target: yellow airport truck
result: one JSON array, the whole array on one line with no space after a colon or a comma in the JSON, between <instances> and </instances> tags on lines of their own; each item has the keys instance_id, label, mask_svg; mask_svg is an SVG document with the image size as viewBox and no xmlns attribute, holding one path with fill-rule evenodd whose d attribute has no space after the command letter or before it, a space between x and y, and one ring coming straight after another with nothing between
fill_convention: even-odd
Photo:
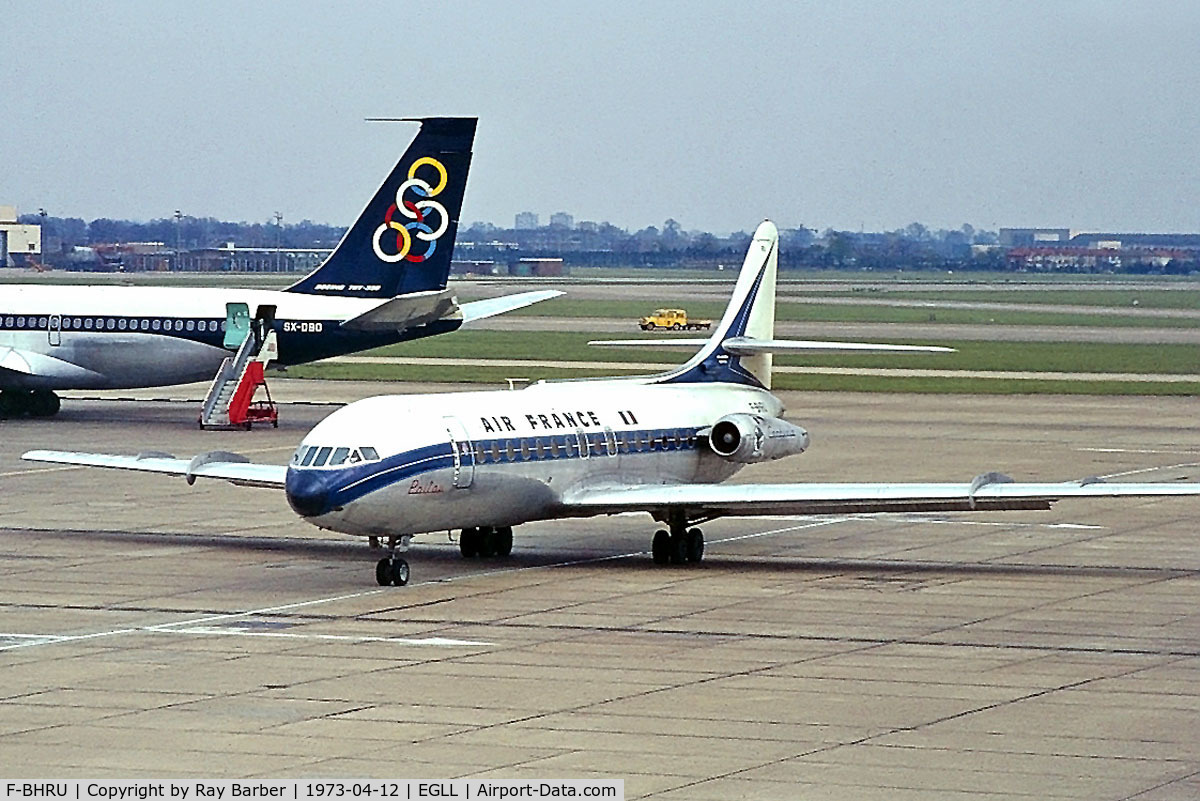
<instances>
[{"instance_id":1,"label":"yellow airport truck","mask_svg":"<svg viewBox=\"0 0 1200 801\"><path fill-rule=\"evenodd\" d=\"M702 330L711 328L712 320L689 319L685 309L656 309L651 315L640 318L639 325L642 330L650 331L657 329L684 330Z\"/></svg>"}]
</instances>

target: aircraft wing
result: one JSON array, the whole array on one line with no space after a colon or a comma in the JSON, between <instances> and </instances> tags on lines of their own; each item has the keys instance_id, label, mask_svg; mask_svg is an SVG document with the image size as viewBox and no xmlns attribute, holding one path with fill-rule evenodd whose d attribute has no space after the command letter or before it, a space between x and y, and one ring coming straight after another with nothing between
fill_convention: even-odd
<instances>
[{"instance_id":1,"label":"aircraft wing","mask_svg":"<svg viewBox=\"0 0 1200 801\"><path fill-rule=\"evenodd\" d=\"M342 327L357 330L400 330L423 325L440 320L460 320L464 323L496 315L562 295L562 291L552 290L533 291L458 304L450 289L410 293L392 298L357 316L342 322Z\"/></svg>"},{"instance_id":2,"label":"aircraft wing","mask_svg":"<svg viewBox=\"0 0 1200 801\"><path fill-rule=\"evenodd\" d=\"M438 320L457 316L458 306L450 290L436 290L410 293L392 298L355 317L342 322L342 327L357 330L399 330L422 325Z\"/></svg>"},{"instance_id":3,"label":"aircraft wing","mask_svg":"<svg viewBox=\"0 0 1200 801\"><path fill-rule=\"evenodd\" d=\"M0 373L8 372L21 375L73 380L104 380L104 376L64 360L31 351L7 347L0 347Z\"/></svg>"},{"instance_id":4,"label":"aircraft wing","mask_svg":"<svg viewBox=\"0 0 1200 801\"><path fill-rule=\"evenodd\" d=\"M891 512L941 512L999 510L1044 510L1063 498L1186 496L1200 495L1200 483L1105 482L1097 479L1058 483L1018 483L993 472L966 483L843 483L716 485L697 484L583 489L563 494L562 513L579 515L610 514L631 511L661 512L683 508L691 519L736 515L741 516L785 514L804 515Z\"/></svg>"},{"instance_id":5,"label":"aircraft wing","mask_svg":"<svg viewBox=\"0 0 1200 801\"><path fill-rule=\"evenodd\" d=\"M133 456L42 450L31 450L22 455L23 460L59 464L129 470L182 476L191 484L198 478L222 479L237 485L275 489L284 489L287 465L257 464L238 454L216 451L199 455L191 459L179 459L165 453L153 452L143 453Z\"/></svg>"},{"instance_id":6,"label":"aircraft wing","mask_svg":"<svg viewBox=\"0 0 1200 801\"><path fill-rule=\"evenodd\" d=\"M563 291L553 290L539 290L503 296L461 304L460 308L464 324L480 319L487 318L563 295Z\"/></svg>"}]
</instances>

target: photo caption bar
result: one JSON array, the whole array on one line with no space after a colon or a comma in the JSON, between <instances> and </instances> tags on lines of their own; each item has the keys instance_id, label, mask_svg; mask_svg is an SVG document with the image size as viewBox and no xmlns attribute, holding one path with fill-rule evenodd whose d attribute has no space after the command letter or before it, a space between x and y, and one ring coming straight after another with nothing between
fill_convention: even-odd
<instances>
[{"instance_id":1,"label":"photo caption bar","mask_svg":"<svg viewBox=\"0 0 1200 801\"><path fill-rule=\"evenodd\" d=\"M475 779L431 780L159 780L109 781L74 780L62 781L1 781L4 793L0 801L40 799L63 799L67 801L148 801L152 799L172 799L176 801L229 801L247 799L280 799L284 801L324 801L328 799L439 799L506 801L510 799L558 799L563 798L624 800L624 780L497 780Z\"/></svg>"}]
</instances>

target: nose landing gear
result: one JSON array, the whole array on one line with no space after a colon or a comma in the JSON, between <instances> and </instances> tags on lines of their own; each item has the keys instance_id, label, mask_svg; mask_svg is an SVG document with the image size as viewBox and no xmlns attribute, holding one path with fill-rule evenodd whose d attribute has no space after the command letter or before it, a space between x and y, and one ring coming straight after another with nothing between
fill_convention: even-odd
<instances>
[{"instance_id":1,"label":"nose landing gear","mask_svg":"<svg viewBox=\"0 0 1200 801\"><path fill-rule=\"evenodd\" d=\"M410 567L408 562L397 554L397 550L407 548L408 537L401 538L391 537L388 542L388 556L379 560L376 566L376 581L381 586L404 586L408 583L410 576ZM377 542L376 538L371 538L373 542Z\"/></svg>"}]
</instances>

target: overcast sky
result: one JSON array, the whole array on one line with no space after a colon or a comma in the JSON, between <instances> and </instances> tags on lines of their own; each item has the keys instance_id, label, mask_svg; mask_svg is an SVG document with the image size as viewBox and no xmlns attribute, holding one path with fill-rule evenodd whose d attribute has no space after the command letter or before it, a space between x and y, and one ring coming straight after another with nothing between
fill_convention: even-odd
<instances>
[{"instance_id":1,"label":"overcast sky","mask_svg":"<svg viewBox=\"0 0 1200 801\"><path fill-rule=\"evenodd\" d=\"M636 229L675 218L687 229L750 230L765 216L785 227L891 230L917 220L931 227L1051 226L1130 231L1200 231L1200 4L1193 2L709 2L337 3L297 1L282 3L7 3L0 26L0 203L59 216L153 219L183 213L232 220L303 219L349 225L415 132L412 125L363 122L366 116L475 115L480 120L463 218L509 225L518 211L555 212Z\"/></svg>"}]
</instances>

